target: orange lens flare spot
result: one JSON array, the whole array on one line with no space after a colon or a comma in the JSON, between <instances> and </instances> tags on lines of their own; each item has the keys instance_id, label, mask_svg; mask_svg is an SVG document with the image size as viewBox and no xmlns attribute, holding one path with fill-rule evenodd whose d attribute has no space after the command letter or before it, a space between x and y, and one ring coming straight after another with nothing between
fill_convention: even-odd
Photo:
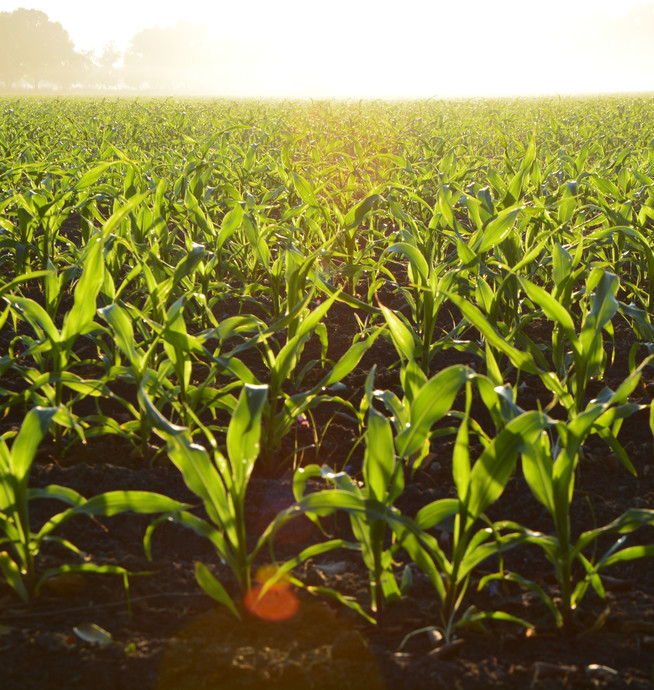
<instances>
[{"instance_id":1,"label":"orange lens flare spot","mask_svg":"<svg viewBox=\"0 0 654 690\"><path fill-rule=\"evenodd\" d=\"M268 589L262 594L263 584L257 584L245 594L244 601L245 608L251 613L264 620L269 621L276 622L288 620L297 613L299 606L298 600L288 586L283 587L275 586Z\"/></svg>"},{"instance_id":2,"label":"orange lens flare spot","mask_svg":"<svg viewBox=\"0 0 654 690\"><path fill-rule=\"evenodd\" d=\"M254 577L258 584L254 586L244 595L244 606L249 612L267 621L283 621L291 618L298 612L299 602L291 589L289 579L286 574L264 591L264 584L274 578L278 572L277 566L270 564L259 568L256 572Z\"/></svg>"}]
</instances>

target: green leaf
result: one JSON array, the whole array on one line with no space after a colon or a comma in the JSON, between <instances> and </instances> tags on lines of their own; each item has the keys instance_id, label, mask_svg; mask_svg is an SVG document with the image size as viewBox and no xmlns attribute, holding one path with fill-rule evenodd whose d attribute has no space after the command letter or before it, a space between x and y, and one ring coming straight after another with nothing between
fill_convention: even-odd
<instances>
[{"instance_id":1,"label":"green leaf","mask_svg":"<svg viewBox=\"0 0 654 690\"><path fill-rule=\"evenodd\" d=\"M161 523L170 522L184 526L199 535L209 540L215 548L219 558L237 573L238 564L233 552L225 538L222 530L209 522L198 517L187 511L183 510L168 514L163 514L151 522L147 529L143 539L144 550L148 559L152 559L151 550L153 533Z\"/></svg>"},{"instance_id":2,"label":"green leaf","mask_svg":"<svg viewBox=\"0 0 654 690\"><path fill-rule=\"evenodd\" d=\"M100 494L73 508L74 512L91 515L113 516L128 511L140 514L164 513L177 511L191 507L185 504L160 494L148 491L124 490L118 490Z\"/></svg>"},{"instance_id":3,"label":"green leaf","mask_svg":"<svg viewBox=\"0 0 654 690\"><path fill-rule=\"evenodd\" d=\"M400 356L408 360L415 359L416 344L417 338L395 313L380 303L379 306L386 321L394 344Z\"/></svg>"},{"instance_id":4,"label":"green leaf","mask_svg":"<svg viewBox=\"0 0 654 690\"><path fill-rule=\"evenodd\" d=\"M108 238L125 217L129 215L133 210L143 202L150 192L139 193L131 197L128 202L116 210L103 226L102 231L102 235L104 238Z\"/></svg>"},{"instance_id":5,"label":"green leaf","mask_svg":"<svg viewBox=\"0 0 654 690\"><path fill-rule=\"evenodd\" d=\"M479 622L490 620L496 620L513 623L529 629L533 629L534 625L523 619L502 611L480 611L470 615L462 617L461 621L454 627L464 627Z\"/></svg>"},{"instance_id":6,"label":"green leaf","mask_svg":"<svg viewBox=\"0 0 654 690\"><path fill-rule=\"evenodd\" d=\"M404 254L407 259L409 260L415 271L422 279L425 284L428 282L430 273L428 264L425 258L419 250L414 246L405 242L401 242L392 245L386 250L388 253L397 252Z\"/></svg>"},{"instance_id":7,"label":"green leaf","mask_svg":"<svg viewBox=\"0 0 654 690\"><path fill-rule=\"evenodd\" d=\"M457 492L459 497L464 498L467 496L469 487L471 467L470 458L469 431L469 417L467 413L459 426L455 443L452 459L452 473Z\"/></svg>"},{"instance_id":8,"label":"green leaf","mask_svg":"<svg viewBox=\"0 0 654 690\"><path fill-rule=\"evenodd\" d=\"M355 599L346 596L331 588L320 586L310 586L306 588L311 593L329 597L334 599L344 606L356 612L371 624L375 625L377 621L367 613Z\"/></svg>"},{"instance_id":9,"label":"green leaf","mask_svg":"<svg viewBox=\"0 0 654 690\"><path fill-rule=\"evenodd\" d=\"M343 379L354 370L359 363L364 354L368 351L378 336L383 330L380 328L367 338L357 342L352 345L345 354L343 354L326 378L320 382L320 388L329 387Z\"/></svg>"},{"instance_id":10,"label":"green leaf","mask_svg":"<svg viewBox=\"0 0 654 690\"><path fill-rule=\"evenodd\" d=\"M73 186L74 191L85 189L95 184L97 181L108 168L116 164L116 161L104 162L87 171Z\"/></svg>"},{"instance_id":11,"label":"green leaf","mask_svg":"<svg viewBox=\"0 0 654 690\"><path fill-rule=\"evenodd\" d=\"M521 209L508 208L500 212L497 217L488 223L483 232L479 244L474 250L478 253L483 253L491 249L504 240L512 228L517 217Z\"/></svg>"},{"instance_id":12,"label":"green leaf","mask_svg":"<svg viewBox=\"0 0 654 690\"><path fill-rule=\"evenodd\" d=\"M558 627L562 626L563 620L560 612L543 588L535 582L515 573L503 571L502 573L494 573L481 579L479 585L480 590L489 582L498 580L505 581L514 582L534 593L546 606L554 618Z\"/></svg>"},{"instance_id":13,"label":"green leaf","mask_svg":"<svg viewBox=\"0 0 654 690\"><path fill-rule=\"evenodd\" d=\"M553 464L548 437L544 435L530 446L522 448L522 468L525 479L536 499L545 506L552 515L555 509L552 478L553 472Z\"/></svg>"},{"instance_id":14,"label":"green leaf","mask_svg":"<svg viewBox=\"0 0 654 690\"><path fill-rule=\"evenodd\" d=\"M476 533L467 546L465 554L459 566L458 577L461 579L467 577L472 570L489 557L496 557L501 554L522 544L528 540L527 535L522 530L508 534L496 535L491 539L490 530L485 527Z\"/></svg>"},{"instance_id":15,"label":"green leaf","mask_svg":"<svg viewBox=\"0 0 654 690\"><path fill-rule=\"evenodd\" d=\"M343 510L349 512L357 512L366 514L366 503L363 497L352 492L340 489L333 489L312 493L305 496L298 503L298 509L304 512L314 513L320 517L328 515L337 510ZM373 516L376 518L383 518L385 511L382 515Z\"/></svg>"},{"instance_id":16,"label":"green leaf","mask_svg":"<svg viewBox=\"0 0 654 690\"><path fill-rule=\"evenodd\" d=\"M569 252L564 249L557 241L552 252L552 276L556 286L560 286L564 281L568 279L571 274L573 263L572 257Z\"/></svg>"},{"instance_id":17,"label":"green leaf","mask_svg":"<svg viewBox=\"0 0 654 690\"><path fill-rule=\"evenodd\" d=\"M117 345L128 357L132 365L141 368L142 359L136 349L133 329L131 321L123 309L117 304L111 304L97 311L109 323L113 330Z\"/></svg>"},{"instance_id":18,"label":"green leaf","mask_svg":"<svg viewBox=\"0 0 654 690\"><path fill-rule=\"evenodd\" d=\"M643 526L654 526L654 510L650 509L637 509L633 508L628 510L610 523L601 527L590 530L581 534L573 551L573 557L584 549L601 535L613 533L622 534L628 534Z\"/></svg>"},{"instance_id":19,"label":"green leaf","mask_svg":"<svg viewBox=\"0 0 654 690\"><path fill-rule=\"evenodd\" d=\"M30 500L39 498L44 499L46 498L59 500L71 506L75 506L80 505L87 500L78 492L68 487L51 484L45 487L35 488L29 488L28 499Z\"/></svg>"},{"instance_id":20,"label":"green leaf","mask_svg":"<svg viewBox=\"0 0 654 690\"><path fill-rule=\"evenodd\" d=\"M241 225L244 211L242 207L237 204L225 215L221 224L221 228L216 243L216 249L221 249L227 240L238 230Z\"/></svg>"},{"instance_id":21,"label":"green leaf","mask_svg":"<svg viewBox=\"0 0 654 690\"><path fill-rule=\"evenodd\" d=\"M244 384L237 405L230 422L227 433L227 449L233 473L236 490L244 495L246 484L252 470L253 465L260 452L261 420L262 414L267 401L268 391L268 385L258 385Z\"/></svg>"},{"instance_id":22,"label":"green leaf","mask_svg":"<svg viewBox=\"0 0 654 690\"><path fill-rule=\"evenodd\" d=\"M481 311L476 307L456 294L448 292L447 296L461 311L463 315L471 324L477 328L486 339L490 345L506 355L517 368L528 373L538 374L538 369L529 353L521 351L509 344L492 326Z\"/></svg>"},{"instance_id":23,"label":"green leaf","mask_svg":"<svg viewBox=\"0 0 654 690\"><path fill-rule=\"evenodd\" d=\"M619 287L619 281L616 275L603 271L592 300L591 310L586 316L579 339L581 343L584 353L590 353L591 346L595 338L618 311L618 303L615 296Z\"/></svg>"},{"instance_id":24,"label":"green leaf","mask_svg":"<svg viewBox=\"0 0 654 690\"><path fill-rule=\"evenodd\" d=\"M104 280L104 267L103 244L101 235L95 235L90 240L84 255L82 275L75 289L73 307L66 315L62 329L61 340L68 347L72 346L72 341L80 335L93 320L96 312L96 299Z\"/></svg>"},{"instance_id":25,"label":"green leaf","mask_svg":"<svg viewBox=\"0 0 654 690\"><path fill-rule=\"evenodd\" d=\"M187 188L184 198L184 203L187 209L189 217L192 222L195 226L199 227L206 237L212 237L214 234L214 229L212 221L206 216L190 188Z\"/></svg>"},{"instance_id":26,"label":"green leaf","mask_svg":"<svg viewBox=\"0 0 654 690\"><path fill-rule=\"evenodd\" d=\"M23 601L28 601L30 597L22 577L20 569L14 561L12 560L7 552L0 552L0 571L6 583L20 596Z\"/></svg>"},{"instance_id":27,"label":"green leaf","mask_svg":"<svg viewBox=\"0 0 654 690\"><path fill-rule=\"evenodd\" d=\"M10 295L5 298L18 313L29 322L35 330L40 329L44 331L51 343L55 344L60 342L60 334L47 312L36 302L30 299Z\"/></svg>"},{"instance_id":28,"label":"green leaf","mask_svg":"<svg viewBox=\"0 0 654 690\"><path fill-rule=\"evenodd\" d=\"M601 565L601 569L605 569L618 563L626 562L645 557L654 557L654 545L638 545L622 549L607 558L602 560Z\"/></svg>"},{"instance_id":29,"label":"green leaf","mask_svg":"<svg viewBox=\"0 0 654 690\"><path fill-rule=\"evenodd\" d=\"M195 566L195 572L196 580L207 594L215 600L225 606L240 620L241 616L234 603L223 586L208 569L208 568L198 561Z\"/></svg>"},{"instance_id":30,"label":"green leaf","mask_svg":"<svg viewBox=\"0 0 654 690\"><path fill-rule=\"evenodd\" d=\"M109 574L122 576L124 581L129 574L147 575L152 574L148 572L138 573L131 573L126 569L120 566L110 565L100 565L92 563L76 563L74 564L67 564L46 570L39 579L34 593L38 596L40 590L44 583L48 579L62 574L75 573Z\"/></svg>"},{"instance_id":31,"label":"green leaf","mask_svg":"<svg viewBox=\"0 0 654 690\"><path fill-rule=\"evenodd\" d=\"M174 437L184 434L188 430L184 427L178 426L173 424L162 415L152 402L145 389L146 380L142 381L137 394L141 406L145 411L155 430L165 439L169 441ZM197 447L203 450L201 446Z\"/></svg>"},{"instance_id":32,"label":"green leaf","mask_svg":"<svg viewBox=\"0 0 654 690\"><path fill-rule=\"evenodd\" d=\"M358 228L367 214L371 211L375 202L381 198L379 194L372 194L368 196L355 207L348 212L345 218L345 225L347 230Z\"/></svg>"},{"instance_id":33,"label":"green leaf","mask_svg":"<svg viewBox=\"0 0 654 690\"><path fill-rule=\"evenodd\" d=\"M301 337L312 332L322 320L340 293L336 292L324 301L307 315L301 318L300 323L297 329L297 335Z\"/></svg>"},{"instance_id":34,"label":"green leaf","mask_svg":"<svg viewBox=\"0 0 654 690\"><path fill-rule=\"evenodd\" d=\"M193 243L191 249L178 264L173 275L172 283L176 286L182 281L182 279L192 274L195 270L200 262L206 256L206 250L203 245Z\"/></svg>"},{"instance_id":35,"label":"green leaf","mask_svg":"<svg viewBox=\"0 0 654 690\"><path fill-rule=\"evenodd\" d=\"M169 457L181 472L186 484L196 495L202 499L210 519L228 532L230 541L234 543L239 542L232 507L224 481L231 481L231 477L223 479L203 447L191 442L184 434L166 435L169 446ZM222 464L226 463L222 458Z\"/></svg>"},{"instance_id":36,"label":"green leaf","mask_svg":"<svg viewBox=\"0 0 654 690\"><path fill-rule=\"evenodd\" d=\"M459 510L460 500L452 498L450 499L439 499L428 504L419 510L416 516L415 521L418 527L424 530L432 529L444 523L457 514Z\"/></svg>"},{"instance_id":37,"label":"green leaf","mask_svg":"<svg viewBox=\"0 0 654 690\"><path fill-rule=\"evenodd\" d=\"M393 441L393 436L390 424L385 417L371 407L368 416L368 425L366 439L366 448L363 469L364 480L372 495L380 502L392 502L396 496L389 495L391 480L396 472L396 464Z\"/></svg>"},{"instance_id":38,"label":"green leaf","mask_svg":"<svg viewBox=\"0 0 654 690\"><path fill-rule=\"evenodd\" d=\"M11 451L11 470L17 484L21 485L25 482L39 445L47 432L53 419L59 408L48 408L36 407L28 412L24 419L18 434L13 443Z\"/></svg>"},{"instance_id":39,"label":"green leaf","mask_svg":"<svg viewBox=\"0 0 654 690\"><path fill-rule=\"evenodd\" d=\"M410 413L410 425L397 436L396 443L398 454L402 457L409 457L418 450L426 441L433 424L449 412L456 396L461 387L473 374L472 370L463 365L454 365L438 373L420 388L411 404Z\"/></svg>"},{"instance_id":40,"label":"green leaf","mask_svg":"<svg viewBox=\"0 0 654 690\"><path fill-rule=\"evenodd\" d=\"M4 297L4 294L11 291L15 287L20 284L37 278L48 277L51 275L51 270L40 270L36 271L30 272L18 276L8 281L9 276L3 277L3 281L0 287L0 298ZM5 322L0 321L0 325Z\"/></svg>"},{"instance_id":41,"label":"green leaf","mask_svg":"<svg viewBox=\"0 0 654 690\"><path fill-rule=\"evenodd\" d=\"M553 320L563 328L571 342L576 344L577 340L573 320L569 313L562 304L561 304L544 289L522 278L521 284L530 299L543 309L543 311L547 317Z\"/></svg>"},{"instance_id":42,"label":"green leaf","mask_svg":"<svg viewBox=\"0 0 654 690\"><path fill-rule=\"evenodd\" d=\"M500 496L513 472L518 454L523 447L533 444L549 422L540 411L527 412L512 420L506 426L483 452L474 465L471 473L469 498L466 502L469 516L473 520L479 517L484 510Z\"/></svg>"},{"instance_id":43,"label":"green leaf","mask_svg":"<svg viewBox=\"0 0 654 690\"><path fill-rule=\"evenodd\" d=\"M313 186L305 179L295 172L292 175L295 188L296 191L304 203L315 208L320 208L320 205L315 196Z\"/></svg>"},{"instance_id":44,"label":"green leaf","mask_svg":"<svg viewBox=\"0 0 654 690\"><path fill-rule=\"evenodd\" d=\"M473 265L478 260L478 255L464 242L460 239L458 237L456 242L457 250L457 255L462 264L469 267Z\"/></svg>"}]
</instances>

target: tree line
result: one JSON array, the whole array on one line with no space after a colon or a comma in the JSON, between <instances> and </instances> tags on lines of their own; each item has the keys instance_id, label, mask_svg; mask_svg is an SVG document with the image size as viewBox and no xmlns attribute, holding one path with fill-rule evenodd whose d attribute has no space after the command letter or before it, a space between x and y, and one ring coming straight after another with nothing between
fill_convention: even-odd
<instances>
[{"instance_id":1,"label":"tree line","mask_svg":"<svg viewBox=\"0 0 654 690\"><path fill-rule=\"evenodd\" d=\"M144 29L135 35L125 51L120 50L112 42L97 52L77 50L65 28L58 22L53 21L42 11L22 8L11 12L0 12L0 89L7 91L21 90L96 89L145 89L175 91L191 91L206 88L208 76L213 72L210 68L219 58L215 47L208 41L205 30L188 22L179 22L175 27L153 27Z\"/></svg>"}]
</instances>

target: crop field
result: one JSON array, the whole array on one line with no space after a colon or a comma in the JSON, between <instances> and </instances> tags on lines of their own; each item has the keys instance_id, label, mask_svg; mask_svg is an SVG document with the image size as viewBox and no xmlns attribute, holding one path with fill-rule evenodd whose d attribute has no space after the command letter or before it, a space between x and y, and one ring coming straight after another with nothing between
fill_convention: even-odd
<instances>
[{"instance_id":1,"label":"crop field","mask_svg":"<svg viewBox=\"0 0 654 690\"><path fill-rule=\"evenodd\" d=\"M0 137L0 656L3 688L160 688L649 688L654 681L654 405L654 97L395 102L298 102L147 99L2 98Z\"/></svg>"}]
</instances>

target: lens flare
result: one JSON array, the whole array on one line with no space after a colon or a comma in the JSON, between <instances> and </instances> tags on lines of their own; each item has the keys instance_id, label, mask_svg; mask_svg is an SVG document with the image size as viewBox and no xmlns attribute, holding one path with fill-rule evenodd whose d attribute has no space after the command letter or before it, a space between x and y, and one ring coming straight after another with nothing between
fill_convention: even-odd
<instances>
[{"instance_id":1,"label":"lens flare","mask_svg":"<svg viewBox=\"0 0 654 690\"><path fill-rule=\"evenodd\" d=\"M278 570L275 565L267 565L258 569L255 575L256 584L248 590L244 597L244 607L252 614L266 621L276 622L288 620L296 614L299 608L299 602L292 590L287 576L283 576L264 590L264 585L277 574Z\"/></svg>"}]
</instances>

